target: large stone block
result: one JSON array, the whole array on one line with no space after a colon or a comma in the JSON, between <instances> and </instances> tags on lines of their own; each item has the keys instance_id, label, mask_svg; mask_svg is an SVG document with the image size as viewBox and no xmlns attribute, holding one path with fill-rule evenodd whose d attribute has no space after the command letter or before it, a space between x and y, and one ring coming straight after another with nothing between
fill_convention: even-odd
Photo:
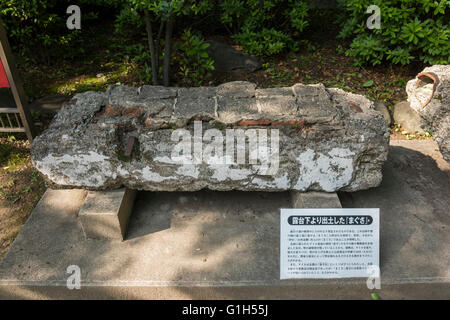
<instances>
[{"instance_id":1,"label":"large stone block","mask_svg":"<svg viewBox=\"0 0 450 320\"><path fill-rule=\"evenodd\" d=\"M287 88L256 89L254 84L247 82L230 82L215 88L170 88L146 86L139 88L112 86L105 93L91 92L76 95L58 114L45 132L33 141L31 151L33 163L54 188L78 187L95 190L113 189L124 186L131 189L170 191L193 191L202 189L282 191L286 190L335 192L339 190L354 191L378 186L382 178L381 168L387 156L389 135L382 115L374 109L374 104L364 97L321 85L297 85Z\"/></svg>"},{"instance_id":2,"label":"large stone block","mask_svg":"<svg viewBox=\"0 0 450 320\"><path fill-rule=\"evenodd\" d=\"M423 119L425 124L425 129L432 134L445 160L450 163L450 65L435 65L426 68L413 79L408 82L406 88L410 105Z\"/></svg>"}]
</instances>

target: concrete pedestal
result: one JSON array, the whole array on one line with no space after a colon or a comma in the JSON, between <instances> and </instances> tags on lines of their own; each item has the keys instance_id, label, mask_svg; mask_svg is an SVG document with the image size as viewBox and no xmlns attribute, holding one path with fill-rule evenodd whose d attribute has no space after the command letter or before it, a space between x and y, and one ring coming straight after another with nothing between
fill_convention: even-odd
<instances>
[{"instance_id":1,"label":"concrete pedestal","mask_svg":"<svg viewBox=\"0 0 450 320\"><path fill-rule=\"evenodd\" d=\"M136 191L124 188L121 189L108 191L92 191L88 192L87 196L80 210L78 215L83 227L84 232L88 238L113 239L118 239L123 240L125 236L129 218L131 214L136 194Z\"/></svg>"},{"instance_id":2,"label":"concrete pedestal","mask_svg":"<svg viewBox=\"0 0 450 320\"><path fill-rule=\"evenodd\" d=\"M336 193L314 192L310 192L304 193L296 191L290 191L292 206L294 208L342 208L340 201Z\"/></svg>"}]
</instances>

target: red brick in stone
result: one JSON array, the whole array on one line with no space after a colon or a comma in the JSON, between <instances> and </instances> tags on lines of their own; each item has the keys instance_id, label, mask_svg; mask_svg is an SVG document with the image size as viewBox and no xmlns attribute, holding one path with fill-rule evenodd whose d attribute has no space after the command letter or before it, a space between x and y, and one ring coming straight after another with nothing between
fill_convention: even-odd
<instances>
[{"instance_id":1,"label":"red brick in stone","mask_svg":"<svg viewBox=\"0 0 450 320\"><path fill-rule=\"evenodd\" d=\"M238 126L267 126L271 124L271 121L267 119L264 119L260 120L242 120L237 123Z\"/></svg>"},{"instance_id":2,"label":"red brick in stone","mask_svg":"<svg viewBox=\"0 0 450 320\"><path fill-rule=\"evenodd\" d=\"M272 126L296 126L303 127L305 123L305 121L303 120L290 120L288 121L280 121L272 122Z\"/></svg>"},{"instance_id":3,"label":"red brick in stone","mask_svg":"<svg viewBox=\"0 0 450 320\"><path fill-rule=\"evenodd\" d=\"M115 108L111 107L109 104L105 106L104 114L102 115L109 116L117 116L121 115L121 109L119 108Z\"/></svg>"},{"instance_id":4,"label":"red brick in stone","mask_svg":"<svg viewBox=\"0 0 450 320\"><path fill-rule=\"evenodd\" d=\"M139 117L141 114L142 113L142 109L141 108L137 108L129 107L130 108L125 108L122 113L123 113L124 116L133 117Z\"/></svg>"}]
</instances>

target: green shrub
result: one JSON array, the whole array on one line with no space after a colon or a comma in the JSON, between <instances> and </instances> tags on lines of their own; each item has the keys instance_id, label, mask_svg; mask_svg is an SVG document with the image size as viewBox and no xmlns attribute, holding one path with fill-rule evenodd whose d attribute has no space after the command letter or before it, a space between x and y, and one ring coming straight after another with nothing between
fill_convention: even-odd
<instances>
[{"instance_id":1,"label":"green shrub","mask_svg":"<svg viewBox=\"0 0 450 320\"><path fill-rule=\"evenodd\" d=\"M53 59L61 56L70 58L83 53L82 47L80 43L81 39L81 32L78 30L68 30L66 26L66 21L69 16L66 12L68 6L74 3L70 0L35 0L31 1L19 0L2 0L0 3L0 17L4 24L13 47L20 55L28 59L50 64ZM96 9L101 7L116 8L120 5L121 1L117 0L110 1L106 0L81 0L76 3L81 7L82 21L82 31L84 23L94 20L98 17Z\"/></svg>"},{"instance_id":2,"label":"green shrub","mask_svg":"<svg viewBox=\"0 0 450 320\"><path fill-rule=\"evenodd\" d=\"M346 55L352 57L356 65L369 64L376 65L386 61L396 64L408 64L414 60L419 60L427 64L446 64L450 62L449 19L448 11L450 7L450 0L439 0L435 1L425 0L340 0L340 5L344 9L340 19L342 27L340 37L353 39L350 48L346 51ZM381 13L381 29L370 29L366 28L366 21L369 16L366 12L368 6L373 4L379 6Z\"/></svg>"},{"instance_id":3,"label":"green shrub","mask_svg":"<svg viewBox=\"0 0 450 320\"><path fill-rule=\"evenodd\" d=\"M276 54L288 49L297 50L297 45L293 39L308 26L308 14L309 8L307 0L229 0L223 0L220 5L221 11L221 21L229 31L234 39L242 45L244 51L253 54L261 56L268 56Z\"/></svg>"},{"instance_id":4,"label":"green shrub","mask_svg":"<svg viewBox=\"0 0 450 320\"><path fill-rule=\"evenodd\" d=\"M247 26L244 26L241 32L232 38L241 44L243 49L245 52L259 56L270 56L281 52L288 47L291 47L294 43L291 37L284 33L273 28L269 29L264 28L259 31L254 31Z\"/></svg>"},{"instance_id":5,"label":"green shrub","mask_svg":"<svg viewBox=\"0 0 450 320\"><path fill-rule=\"evenodd\" d=\"M133 37L139 35L145 34L145 21L139 13L134 7L128 5L123 8L117 16L115 22L115 31L116 33L126 37Z\"/></svg>"},{"instance_id":6,"label":"green shrub","mask_svg":"<svg viewBox=\"0 0 450 320\"><path fill-rule=\"evenodd\" d=\"M125 34L130 31L124 29L140 30L144 27L147 34L147 42L150 55L150 68L146 65L146 70L151 70L152 81L155 86L162 82L167 87L170 82L170 68L172 60L173 30L176 23L181 17L194 16L205 13L213 7L213 1L175 0L170 1L164 0L127 0L123 2L123 9L116 21L116 31L120 33Z\"/></svg>"},{"instance_id":7,"label":"green shrub","mask_svg":"<svg viewBox=\"0 0 450 320\"><path fill-rule=\"evenodd\" d=\"M203 84L205 80L211 76L211 71L214 70L214 62L207 54L206 50L209 46L209 43L205 43L203 38L200 33L194 32L190 29L186 29L182 35L179 42L177 42L175 48L179 52L175 59L179 66L178 74L182 77L185 85L192 85L199 86Z\"/></svg>"}]
</instances>

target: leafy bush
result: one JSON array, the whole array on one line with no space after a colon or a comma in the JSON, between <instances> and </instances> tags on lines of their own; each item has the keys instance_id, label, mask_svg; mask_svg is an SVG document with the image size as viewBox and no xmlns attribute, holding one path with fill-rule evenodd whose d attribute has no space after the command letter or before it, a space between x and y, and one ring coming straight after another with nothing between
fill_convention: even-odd
<instances>
[{"instance_id":1,"label":"leafy bush","mask_svg":"<svg viewBox=\"0 0 450 320\"><path fill-rule=\"evenodd\" d=\"M145 21L137 10L132 6L127 5L123 8L117 16L115 22L115 31L116 33L126 37L133 37L142 34L145 27Z\"/></svg>"},{"instance_id":2,"label":"leafy bush","mask_svg":"<svg viewBox=\"0 0 450 320\"><path fill-rule=\"evenodd\" d=\"M414 60L419 60L427 64L446 64L450 62L449 19L448 11L450 7L450 0L440 0L434 1L424 0L340 0L340 4L344 10L341 17L342 27L339 37L346 38L352 38L352 42L346 54L354 59L356 65L369 64L376 65L386 61L396 64L408 64ZM373 4L379 6L381 11L381 28L369 30L366 26L366 21L369 16L366 12L367 7Z\"/></svg>"},{"instance_id":3,"label":"leafy bush","mask_svg":"<svg viewBox=\"0 0 450 320\"><path fill-rule=\"evenodd\" d=\"M183 78L184 84L199 86L203 84L203 82L211 76L211 71L214 70L214 62L207 54L206 50L209 46L209 43L206 43L200 33L191 31L190 29L186 29L182 35L180 41L175 44L179 54L176 56L176 61L179 65L179 75Z\"/></svg>"},{"instance_id":4,"label":"leafy bush","mask_svg":"<svg viewBox=\"0 0 450 320\"><path fill-rule=\"evenodd\" d=\"M240 0L225 0L220 3L221 11L221 20L232 35L235 40L243 46L244 51L253 54L262 56L264 55L268 56L279 53L288 48L293 50L297 49L296 42L292 39L308 26L308 14L309 8L307 0Z\"/></svg>"},{"instance_id":5,"label":"leafy bush","mask_svg":"<svg viewBox=\"0 0 450 320\"><path fill-rule=\"evenodd\" d=\"M14 46L19 49L19 54L30 57L34 57L44 61L50 58L45 49L54 46L58 47L66 45L77 35L78 31L61 33L60 25L65 26L64 14L58 15L55 10L56 2L42 0L32 1L8 0L0 2L0 15L8 32L8 34Z\"/></svg>"},{"instance_id":6,"label":"leafy bush","mask_svg":"<svg viewBox=\"0 0 450 320\"><path fill-rule=\"evenodd\" d=\"M284 33L273 28L269 29L264 28L260 31L254 31L247 26L244 26L241 33L238 34L232 37L240 44L245 52L259 56L270 56L281 52L288 47L293 47L294 43L291 37Z\"/></svg>"},{"instance_id":7,"label":"leafy bush","mask_svg":"<svg viewBox=\"0 0 450 320\"><path fill-rule=\"evenodd\" d=\"M81 32L78 30L68 30L66 26L66 20L69 16L66 14L66 10L69 5L73 4L73 1L67 0L35 0L31 1L17 0L2 0L0 3L0 16L8 32L8 34L13 46L21 56L41 62L49 63L56 57L62 56L70 58L83 52L80 46L75 43L80 40ZM97 13L93 8L105 7L114 8L119 6L121 0L115 0L111 1L105 0L82 0L77 2L81 9L83 23L97 18Z\"/></svg>"},{"instance_id":8,"label":"leafy bush","mask_svg":"<svg viewBox=\"0 0 450 320\"><path fill-rule=\"evenodd\" d=\"M193 16L204 13L211 9L213 5L213 1L176 0L169 1L165 0L127 0L123 2L124 8L118 18L116 26L116 31L123 32L124 27L129 28L130 22L139 21L132 29L144 25L146 30L148 47L150 54L150 60L152 81L155 86L161 83L160 70L162 69L162 81L165 86L168 86L170 81L170 69L171 61L173 29L176 21L180 16ZM160 67L160 61L163 57L162 68ZM145 69L149 70L148 65ZM164 40L161 39L164 35Z\"/></svg>"}]
</instances>

